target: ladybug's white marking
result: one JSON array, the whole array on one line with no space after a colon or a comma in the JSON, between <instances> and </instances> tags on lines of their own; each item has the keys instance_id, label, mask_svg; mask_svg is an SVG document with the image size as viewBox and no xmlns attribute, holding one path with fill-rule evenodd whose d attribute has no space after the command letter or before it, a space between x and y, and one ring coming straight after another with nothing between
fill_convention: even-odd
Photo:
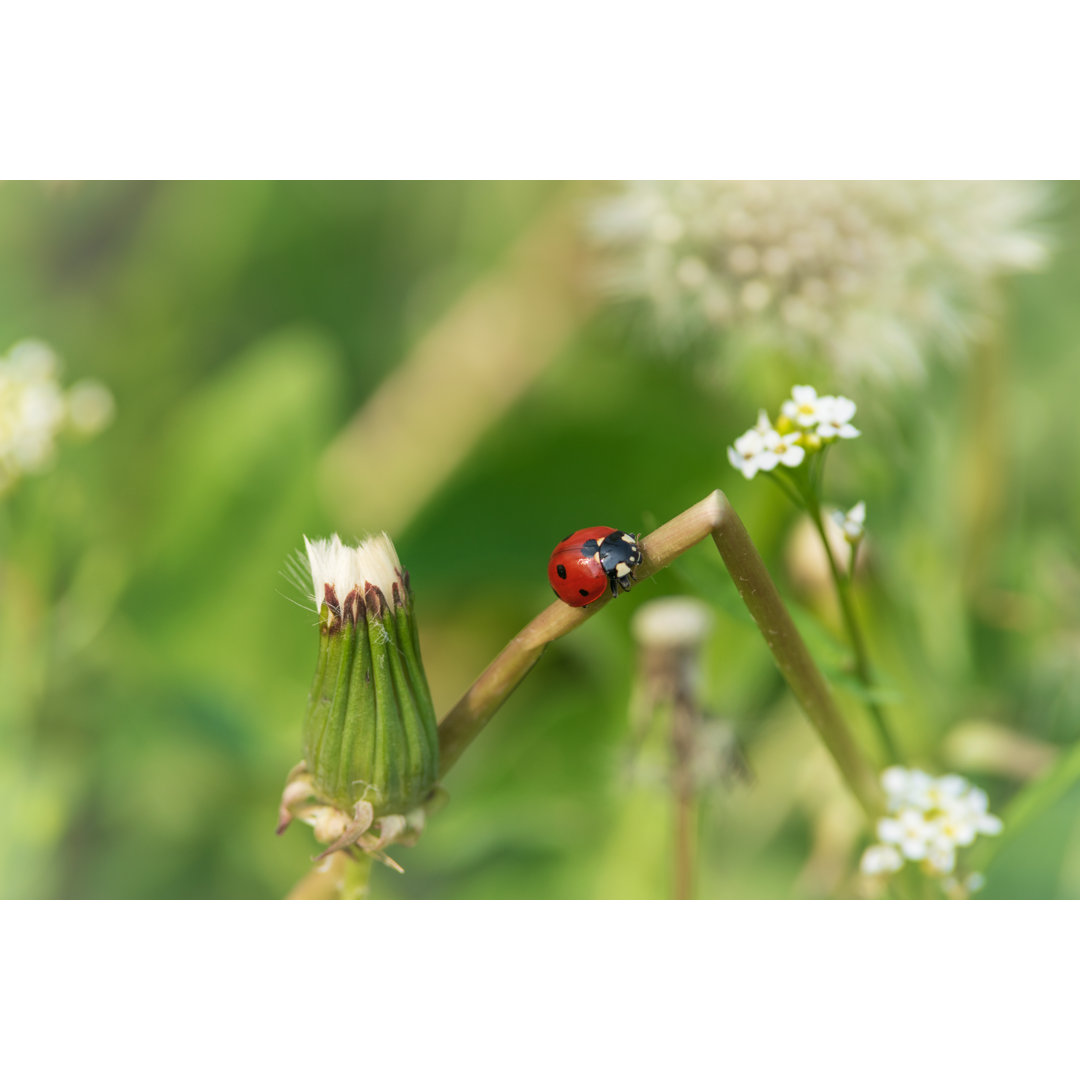
<instances>
[{"instance_id":1,"label":"ladybug's white marking","mask_svg":"<svg viewBox=\"0 0 1080 1080\"><path fill-rule=\"evenodd\" d=\"M624 533L621 539L627 543L636 550L636 545L634 537Z\"/></svg>"},{"instance_id":2,"label":"ladybug's white marking","mask_svg":"<svg viewBox=\"0 0 1080 1080\"><path fill-rule=\"evenodd\" d=\"M617 577L622 578L631 573L631 569L626 562L619 562L615 568Z\"/></svg>"}]
</instances>

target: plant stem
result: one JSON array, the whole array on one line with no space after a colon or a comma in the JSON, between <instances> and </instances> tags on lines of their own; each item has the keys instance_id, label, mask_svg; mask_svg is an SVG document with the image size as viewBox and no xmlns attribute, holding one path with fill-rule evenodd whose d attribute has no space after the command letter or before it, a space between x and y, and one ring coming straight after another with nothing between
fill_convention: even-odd
<instances>
[{"instance_id":1,"label":"plant stem","mask_svg":"<svg viewBox=\"0 0 1080 1080\"><path fill-rule=\"evenodd\" d=\"M856 674L866 691L872 692L875 687L864 640L855 610L850 589L851 579L840 571L827 536L821 507L814 490L808 490L804 493L806 500L806 507L821 540L835 586L842 617L852 650ZM866 704L890 764L899 762L901 758L879 704L868 696Z\"/></svg>"},{"instance_id":2,"label":"plant stem","mask_svg":"<svg viewBox=\"0 0 1080 1080\"><path fill-rule=\"evenodd\" d=\"M286 899L295 900L366 899L368 892L368 885L373 859L362 855L353 857L343 851L338 851L318 863L293 887Z\"/></svg>"},{"instance_id":3,"label":"plant stem","mask_svg":"<svg viewBox=\"0 0 1080 1080\"><path fill-rule=\"evenodd\" d=\"M697 803L693 773L693 761L697 736L697 717L687 701L676 701L670 720L670 739L672 755L672 787L674 818L674 870L673 895L675 899L694 899L697 855Z\"/></svg>"},{"instance_id":4,"label":"plant stem","mask_svg":"<svg viewBox=\"0 0 1080 1080\"><path fill-rule=\"evenodd\" d=\"M872 819L883 809L873 769L853 739L821 673L815 665L748 534L723 493L718 490L656 530L640 542L644 558L634 575L641 581L653 575L702 540L711 536L740 594L774 656L774 660L802 708L821 737L855 798ZM573 608L557 600L518 633L444 717L439 727L440 775L444 775L538 660L547 644L577 628L611 601L606 597L585 608Z\"/></svg>"}]
</instances>

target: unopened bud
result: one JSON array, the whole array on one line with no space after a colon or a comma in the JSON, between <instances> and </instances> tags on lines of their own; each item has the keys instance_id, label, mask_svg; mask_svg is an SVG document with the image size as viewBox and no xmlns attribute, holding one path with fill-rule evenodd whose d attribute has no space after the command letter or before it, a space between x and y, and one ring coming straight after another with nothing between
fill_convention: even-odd
<instances>
[{"instance_id":1,"label":"unopened bud","mask_svg":"<svg viewBox=\"0 0 1080 1080\"><path fill-rule=\"evenodd\" d=\"M360 798L372 804L376 817L406 812L421 804L437 781L438 742L434 710L420 655L409 582L388 537L384 533L350 549L337 538L307 543L320 616L320 648L305 727L305 753L317 797L348 812Z\"/></svg>"},{"instance_id":2,"label":"unopened bud","mask_svg":"<svg viewBox=\"0 0 1080 1080\"><path fill-rule=\"evenodd\" d=\"M317 840L330 845L322 855L354 845L382 859L381 847L408 832L406 817L427 804L438 778L438 739L435 714L421 658L408 578L388 537L383 533L351 548L335 536L327 540L305 541L319 620L319 650L304 728L304 761L287 778L279 824L280 832L295 815L313 826ZM298 810L297 804L309 798L313 804Z\"/></svg>"}]
</instances>

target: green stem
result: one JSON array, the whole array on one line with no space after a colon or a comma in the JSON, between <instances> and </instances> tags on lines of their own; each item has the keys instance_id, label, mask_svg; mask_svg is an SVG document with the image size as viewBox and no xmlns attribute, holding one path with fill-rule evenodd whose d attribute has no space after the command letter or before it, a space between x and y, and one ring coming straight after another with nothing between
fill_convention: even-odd
<instances>
[{"instance_id":1,"label":"green stem","mask_svg":"<svg viewBox=\"0 0 1080 1080\"><path fill-rule=\"evenodd\" d=\"M293 888L286 898L292 900L315 900L366 899L368 895L368 884L373 860L367 856L359 855L355 857L343 851L339 851L318 862Z\"/></svg>"},{"instance_id":2,"label":"green stem","mask_svg":"<svg viewBox=\"0 0 1080 1080\"><path fill-rule=\"evenodd\" d=\"M869 695L874 691L874 681L865 642L856 613L851 592L851 576L843 574L837 564L826 532L822 510L814 485L808 485L803 493L807 511L821 540L836 590L842 617L853 655L856 675ZM901 757L879 704L867 695L864 701L874 723L890 764L899 762Z\"/></svg>"}]
</instances>

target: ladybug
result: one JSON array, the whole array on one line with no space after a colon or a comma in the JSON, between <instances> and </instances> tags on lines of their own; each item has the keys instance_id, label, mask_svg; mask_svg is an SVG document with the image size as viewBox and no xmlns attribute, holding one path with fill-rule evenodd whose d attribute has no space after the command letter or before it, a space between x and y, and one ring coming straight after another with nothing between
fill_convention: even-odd
<instances>
[{"instance_id":1,"label":"ladybug","mask_svg":"<svg viewBox=\"0 0 1080 1080\"><path fill-rule=\"evenodd\" d=\"M571 606L582 607L594 602L610 587L612 596L616 596L620 587L626 592L632 587L634 568L642 562L642 555L636 536L606 527L590 527L575 532L560 542L553 551L548 564L548 578L557 596Z\"/></svg>"}]
</instances>

